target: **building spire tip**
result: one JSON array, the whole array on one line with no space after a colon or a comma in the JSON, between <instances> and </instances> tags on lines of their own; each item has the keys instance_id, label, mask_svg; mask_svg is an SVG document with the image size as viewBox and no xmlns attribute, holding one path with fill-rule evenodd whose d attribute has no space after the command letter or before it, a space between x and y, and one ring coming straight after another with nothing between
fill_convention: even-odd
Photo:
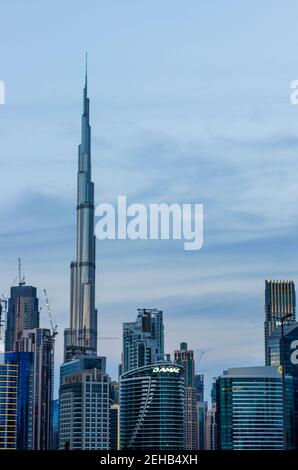
<instances>
[{"instance_id":1,"label":"building spire tip","mask_svg":"<svg viewBox=\"0 0 298 470\"><path fill-rule=\"evenodd\" d=\"M88 54L86 50L85 55L85 86L87 86L87 82L88 70Z\"/></svg>"}]
</instances>

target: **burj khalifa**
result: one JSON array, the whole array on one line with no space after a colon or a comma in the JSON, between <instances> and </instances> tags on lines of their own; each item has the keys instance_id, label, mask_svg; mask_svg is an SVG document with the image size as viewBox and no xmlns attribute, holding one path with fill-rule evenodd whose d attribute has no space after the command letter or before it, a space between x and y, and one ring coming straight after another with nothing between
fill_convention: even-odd
<instances>
[{"instance_id":1,"label":"burj khalifa","mask_svg":"<svg viewBox=\"0 0 298 470\"><path fill-rule=\"evenodd\" d=\"M70 328L67 328L64 333L64 360L66 362L83 355L96 355L97 349L97 311L95 307L95 247L94 224L94 184L91 178L91 129L89 121L89 99L87 93L87 59L86 61L85 83L83 93L83 112L81 122L81 142L78 147L77 197L77 216L76 249L76 260L71 263L70 267L71 271L70 288Z\"/></svg>"}]
</instances>

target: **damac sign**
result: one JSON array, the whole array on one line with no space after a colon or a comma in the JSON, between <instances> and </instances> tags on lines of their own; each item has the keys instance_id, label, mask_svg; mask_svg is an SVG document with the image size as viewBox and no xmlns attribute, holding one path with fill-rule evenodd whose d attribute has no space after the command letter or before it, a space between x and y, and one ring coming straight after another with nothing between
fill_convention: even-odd
<instances>
[{"instance_id":1,"label":"damac sign","mask_svg":"<svg viewBox=\"0 0 298 470\"><path fill-rule=\"evenodd\" d=\"M179 373L180 371L180 369L176 367L156 367L154 368L153 369L153 373Z\"/></svg>"}]
</instances>

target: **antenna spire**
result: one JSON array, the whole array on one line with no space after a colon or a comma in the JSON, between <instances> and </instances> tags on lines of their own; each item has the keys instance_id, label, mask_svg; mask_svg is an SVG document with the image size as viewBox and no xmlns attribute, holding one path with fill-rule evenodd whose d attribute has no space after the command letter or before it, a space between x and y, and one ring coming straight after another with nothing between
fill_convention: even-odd
<instances>
[{"instance_id":1,"label":"antenna spire","mask_svg":"<svg viewBox=\"0 0 298 470\"><path fill-rule=\"evenodd\" d=\"M86 51L85 56L85 86L87 89L87 85L88 71L88 54Z\"/></svg>"}]
</instances>

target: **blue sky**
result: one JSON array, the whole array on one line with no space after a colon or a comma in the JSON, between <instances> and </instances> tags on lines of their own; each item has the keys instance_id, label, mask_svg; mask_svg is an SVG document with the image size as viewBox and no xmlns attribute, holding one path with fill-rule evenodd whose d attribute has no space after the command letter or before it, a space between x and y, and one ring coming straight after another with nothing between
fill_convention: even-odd
<instances>
[{"instance_id":1,"label":"blue sky","mask_svg":"<svg viewBox=\"0 0 298 470\"><path fill-rule=\"evenodd\" d=\"M204 248L197 252L183 252L181 242L151 241L104 241L97 244L97 304L99 311L99 336L121 336L121 322L134 320L138 307L157 307L165 310L166 348L170 353L184 340L192 349L206 351L200 364L208 383L226 367L263 364L263 291L265 278L297 279L297 241L298 107L290 103L290 82L298 78L297 47L298 43L297 24L298 6L296 1L236 1L118 0L56 1L47 2L11 0L1 3L0 54L0 79L6 83L6 104L0 107L0 144L1 166L0 202L0 291L6 294L17 272L17 257L21 257L27 282L37 286L41 300L43 325L48 325L42 290L45 286L60 333L57 340L57 365L62 359L63 330L69 322L69 264L75 254L75 191L85 51L89 53L89 91L91 102L93 176L96 186L96 202L115 202L118 194L126 194L129 202L203 203L205 208ZM115 377L121 350L121 340L100 342L99 353L107 355L109 372Z\"/></svg>"}]
</instances>

